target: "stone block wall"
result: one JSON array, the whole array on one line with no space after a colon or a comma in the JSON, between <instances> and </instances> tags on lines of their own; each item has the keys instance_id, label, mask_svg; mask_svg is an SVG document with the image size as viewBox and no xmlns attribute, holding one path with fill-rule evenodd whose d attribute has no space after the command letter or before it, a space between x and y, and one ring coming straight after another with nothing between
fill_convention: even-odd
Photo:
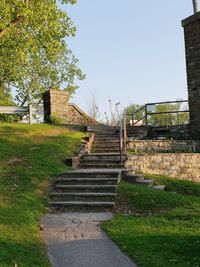
<instances>
[{"instance_id":1,"label":"stone block wall","mask_svg":"<svg viewBox=\"0 0 200 267\"><path fill-rule=\"evenodd\" d=\"M98 125L99 123L90 117L80 109L77 105L73 104L70 103L68 107L68 123L71 124L88 125Z\"/></svg>"},{"instance_id":2,"label":"stone block wall","mask_svg":"<svg viewBox=\"0 0 200 267\"><path fill-rule=\"evenodd\" d=\"M126 167L131 168L134 172L138 172L154 174L163 175L180 179L183 179L195 182L200 182L200 153L156 153L152 154L144 153L145 154L128 155L128 158L126 162Z\"/></svg>"},{"instance_id":3,"label":"stone block wall","mask_svg":"<svg viewBox=\"0 0 200 267\"><path fill-rule=\"evenodd\" d=\"M176 152L174 151L181 152L200 152L200 143L199 141L191 140L132 140L127 142L127 149L128 151L137 152Z\"/></svg>"},{"instance_id":4,"label":"stone block wall","mask_svg":"<svg viewBox=\"0 0 200 267\"><path fill-rule=\"evenodd\" d=\"M185 41L186 57L187 77L188 91L189 103L190 115L190 119L191 133L193 138L200 140L200 11L182 21L182 25L184 28Z\"/></svg>"},{"instance_id":5,"label":"stone block wall","mask_svg":"<svg viewBox=\"0 0 200 267\"><path fill-rule=\"evenodd\" d=\"M44 115L45 121L48 121L50 116L55 115L59 116L60 117L64 120L65 123L67 123L68 111L68 106L69 96L68 92L56 90L52 90L52 89L43 94L44 108Z\"/></svg>"},{"instance_id":6,"label":"stone block wall","mask_svg":"<svg viewBox=\"0 0 200 267\"><path fill-rule=\"evenodd\" d=\"M65 91L57 90L53 90L51 89L43 94L44 112L44 119L45 121L49 121L50 116L54 115L60 117L63 121L64 124L85 125L95 125L99 124L99 123L90 117L77 106L74 104L70 104L69 101L69 93Z\"/></svg>"}]
</instances>

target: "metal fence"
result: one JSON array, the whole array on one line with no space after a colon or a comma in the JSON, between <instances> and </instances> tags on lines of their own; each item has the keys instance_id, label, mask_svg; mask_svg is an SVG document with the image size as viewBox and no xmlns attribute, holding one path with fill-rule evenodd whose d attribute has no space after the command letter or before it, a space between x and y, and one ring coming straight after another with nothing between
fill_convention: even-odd
<instances>
[{"instance_id":1,"label":"metal fence","mask_svg":"<svg viewBox=\"0 0 200 267\"><path fill-rule=\"evenodd\" d=\"M126 113L126 121L130 120L129 121L131 126L152 125L154 120L153 119L154 116L157 116L157 118L164 115L171 114L171 115L176 114L179 114L188 113L189 115L188 100L181 100L179 101L174 101L160 102L150 103L146 104L139 109L132 113ZM177 116L177 124L175 125L179 125L179 121L180 116L178 115ZM162 111L162 110L164 106L166 110ZM185 123L180 123L180 124L184 124ZM189 121L189 117L188 115L188 119ZM185 104L185 106L182 105Z\"/></svg>"},{"instance_id":2,"label":"metal fence","mask_svg":"<svg viewBox=\"0 0 200 267\"><path fill-rule=\"evenodd\" d=\"M29 107L22 107L6 106L0 106L0 114L6 114L11 115L20 114L18 115L22 114L22 115L24 114L28 114L29 116L29 122L31 125L33 120L32 111L32 105L27 106Z\"/></svg>"}]
</instances>

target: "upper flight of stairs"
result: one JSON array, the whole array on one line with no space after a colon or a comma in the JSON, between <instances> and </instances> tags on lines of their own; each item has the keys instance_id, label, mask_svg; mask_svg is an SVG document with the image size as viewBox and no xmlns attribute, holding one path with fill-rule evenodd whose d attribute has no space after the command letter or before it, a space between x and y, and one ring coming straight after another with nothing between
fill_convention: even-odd
<instances>
[{"instance_id":1,"label":"upper flight of stairs","mask_svg":"<svg viewBox=\"0 0 200 267\"><path fill-rule=\"evenodd\" d=\"M122 160L123 158L123 162L121 162L120 155L119 153L93 153L95 154L84 155L81 160L80 163L80 168L85 169L91 169L89 168L96 169L119 169L124 168L124 162L127 156L123 155Z\"/></svg>"},{"instance_id":2,"label":"upper flight of stairs","mask_svg":"<svg viewBox=\"0 0 200 267\"><path fill-rule=\"evenodd\" d=\"M100 127L89 127L88 129L89 131L93 131L95 134L95 138L94 143L92 148L91 153L120 153L120 146L119 131L119 127L114 127L102 126Z\"/></svg>"},{"instance_id":3,"label":"upper flight of stairs","mask_svg":"<svg viewBox=\"0 0 200 267\"><path fill-rule=\"evenodd\" d=\"M126 128L127 133L127 137L132 139L135 140L142 140L146 138L147 138L148 134L148 130L146 126L127 126L127 130Z\"/></svg>"}]
</instances>

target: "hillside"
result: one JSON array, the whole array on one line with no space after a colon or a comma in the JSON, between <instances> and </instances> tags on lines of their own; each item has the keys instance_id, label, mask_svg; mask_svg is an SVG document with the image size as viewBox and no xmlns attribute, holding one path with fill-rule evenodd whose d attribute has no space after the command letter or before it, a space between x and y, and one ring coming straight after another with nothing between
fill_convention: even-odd
<instances>
[{"instance_id":1,"label":"hillside","mask_svg":"<svg viewBox=\"0 0 200 267\"><path fill-rule=\"evenodd\" d=\"M40 236L40 217L46 211L47 193L52 179L60 172L67 169L63 161L66 157L72 156L79 148L81 141L82 133L69 131L60 127L45 125L0 124L0 267L17 266L29 267L36 266L40 266L45 267L50 265L46 256L45 248Z\"/></svg>"}]
</instances>

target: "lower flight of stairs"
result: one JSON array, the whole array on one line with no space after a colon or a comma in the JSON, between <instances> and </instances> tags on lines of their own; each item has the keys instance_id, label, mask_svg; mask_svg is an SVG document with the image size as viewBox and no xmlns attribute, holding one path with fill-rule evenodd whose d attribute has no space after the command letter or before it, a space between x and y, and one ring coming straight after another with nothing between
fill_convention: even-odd
<instances>
[{"instance_id":1,"label":"lower flight of stairs","mask_svg":"<svg viewBox=\"0 0 200 267\"><path fill-rule=\"evenodd\" d=\"M90 130L95 133L94 143L92 149L91 154L82 156L80 161L79 170L71 171L62 174L55 180L54 190L51 194L51 200L50 205L55 207L66 208L72 208L81 207L85 208L90 207L113 208L115 204L115 201L117 186L121 178L121 171L124 167L124 162L126 159L125 155L120 156L119 127L110 127L105 126L101 127L91 127Z\"/></svg>"}]
</instances>

